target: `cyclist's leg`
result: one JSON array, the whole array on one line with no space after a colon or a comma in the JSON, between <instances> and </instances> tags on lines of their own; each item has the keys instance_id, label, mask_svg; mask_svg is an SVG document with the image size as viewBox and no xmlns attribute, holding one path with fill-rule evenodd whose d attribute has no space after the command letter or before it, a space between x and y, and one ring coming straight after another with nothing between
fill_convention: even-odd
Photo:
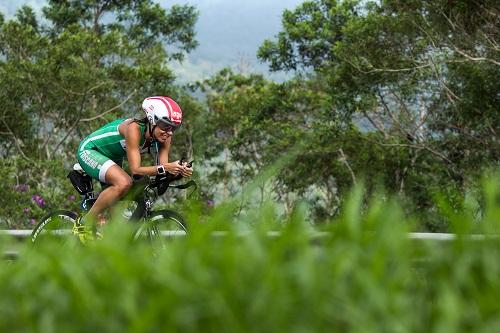
<instances>
[{"instance_id":1,"label":"cyclist's leg","mask_svg":"<svg viewBox=\"0 0 500 333\"><path fill-rule=\"evenodd\" d=\"M91 177L109 185L100 194L87 215L86 215L84 220L91 219L94 224L98 215L128 192L132 184L132 180L128 174L121 168L121 161L117 161L120 165L106 156L96 150L90 149L78 151L77 157L80 164L87 174L89 174Z\"/></svg>"},{"instance_id":2,"label":"cyclist's leg","mask_svg":"<svg viewBox=\"0 0 500 333\"><path fill-rule=\"evenodd\" d=\"M116 164L113 164L105 173L105 182L110 185L104 189L99 195L96 201L92 207L88 212L94 217L98 216L98 214L102 212L107 208L111 206L128 192L132 184L132 180L130 176L120 167Z\"/></svg>"}]
</instances>

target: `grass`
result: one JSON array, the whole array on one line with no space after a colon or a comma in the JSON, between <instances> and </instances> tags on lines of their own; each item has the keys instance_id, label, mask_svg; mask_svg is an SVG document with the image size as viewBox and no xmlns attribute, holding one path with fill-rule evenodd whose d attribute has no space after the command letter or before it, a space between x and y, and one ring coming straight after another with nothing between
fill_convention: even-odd
<instances>
[{"instance_id":1,"label":"grass","mask_svg":"<svg viewBox=\"0 0 500 333\"><path fill-rule=\"evenodd\" d=\"M307 222L307 207L299 204L291 216L280 222L281 235L268 238L267 231L276 229L277 208L269 203L260 209L235 218L236 204L230 202L217 207L208 216L195 209L188 213L192 231L190 237L172 240L162 252L155 251L146 243L132 243L127 225L116 221L108 225L103 239L84 247L75 242L46 242L34 247L27 244L17 245L20 252L19 260L0 264L0 332L269 332L494 332L500 329L499 305L500 293L500 240L497 236L500 206L497 200L499 186L485 185L486 205L480 221L467 212L467 204L460 213L441 203L442 211L459 236L455 240L446 242L412 241L406 236L413 218L405 216L395 200L374 200L365 206L361 187L354 189L342 210L343 216L324 227L330 236L314 240L310 237L311 227ZM465 236L472 232L488 236L482 241L475 241ZM222 228L228 231L225 237L212 237L211 232ZM242 225L252 225L251 231L241 236Z\"/></svg>"}]
</instances>

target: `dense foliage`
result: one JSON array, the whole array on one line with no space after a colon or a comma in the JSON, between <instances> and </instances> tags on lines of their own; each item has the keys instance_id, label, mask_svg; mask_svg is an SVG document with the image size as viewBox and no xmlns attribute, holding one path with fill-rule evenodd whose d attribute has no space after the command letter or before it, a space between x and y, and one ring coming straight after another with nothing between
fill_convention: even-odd
<instances>
[{"instance_id":1,"label":"dense foliage","mask_svg":"<svg viewBox=\"0 0 500 333\"><path fill-rule=\"evenodd\" d=\"M270 189L280 200L301 196L313 203L318 221L337 214L345 190L364 177L370 190L382 186L404 199L406 211L420 214L421 228L433 230L446 230L446 226L435 212L434 196L442 192L458 204L467 193L476 191L479 177L483 170L497 165L498 156L499 57L498 40L499 32L498 5L492 1L351 1L317 0L306 1L295 9L283 13L283 30L272 40L266 40L259 50L258 57L269 63L270 69L290 71L296 74L294 79L282 83L270 82L259 76L244 76L224 71L203 84L208 96L209 115L212 122L212 142L217 142L218 153L228 154L227 161L243 164L233 171L230 178L247 179L298 142L307 147L291 166L284 169Z\"/></svg>"},{"instance_id":2,"label":"dense foliage","mask_svg":"<svg viewBox=\"0 0 500 333\"><path fill-rule=\"evenodd\" d=\"M166 10L150 0L120 1L50 1L43 11L44 25L29 7L22 7L13 20L0 19L0 102L0 150L4 193L15 193L3 198L0 223L17 228L41 216L40 205L27 220L27 199L13 208L11 197L19 195L18 186L25 184L31 189L26 198L37 195L47 199L46 207L62 202L71 194L63 178L74 159L76 144L90 131L112 119L124 116L140 116L138 105L144 96L155 94L171 95L180 101L186 115L186 123L175 138L173 159L183 155L194 156L203 188L202 195L209 202L225 200L241 191L242 186L285 154L294 158L271 179L259 185L260 191L241 205L243 209L271 200L281 202L284 213L290 213L297 199L307 201L316 222L328 221L339 214L345 193L354 185L365 179L368 193L384 188L400 197L405 212L418 216L417 230L448 230L448 225L437 212L435 198L444 194L457 209L464 198L478 191L479 177L484 170L498 165L499 99L499 7L496 1L399 0L365 1L357 0L310 0L282 14L282 31L262 44L257 55L274 71L287 71L292 78L284 82L273 82L260 75L240 74L226 68L205 81L191 84L189 90L175 86L175 76L169 67L169 61L180 59L196 46L194 29L197 13L193 7L175 5ZM200 102L193 98L193 90L204 95Z\"/></svg>"}]
</instances>

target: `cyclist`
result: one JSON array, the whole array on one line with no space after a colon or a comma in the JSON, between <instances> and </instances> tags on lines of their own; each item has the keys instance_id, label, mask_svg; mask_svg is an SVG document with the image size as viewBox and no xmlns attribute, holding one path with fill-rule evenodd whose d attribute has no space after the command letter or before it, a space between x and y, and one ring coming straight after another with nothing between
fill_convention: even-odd
<instances>
[{"instance_id":1,"label":"cyclist","mask_svg":"<svg viewBox=\"0 0 500 333\"><path fill-rule=\"evenodd\" d=\"M80 219L80 226L76 232L91 238L91 231L84 226L92 221L92 229L100 213L111 206L128 192L132 184L132 178L122 168L123 158L127 158L131 175L146 175L153 176L167 173L188 177L192 175L192 168L185 164L181 165L179 161L170 162L168 157L174 131L182 124L182 110L172 98L164 96L153 96L145 99L141 106L147 116L141 120L135 119L118 119L103 126L85 138L80 144L77 151L77 158L84 171L93 178L108 185L100 194L88 213ZM150 152L156 150L156 166L141 166L141 154Z\"/></svg>"}]
</instances>

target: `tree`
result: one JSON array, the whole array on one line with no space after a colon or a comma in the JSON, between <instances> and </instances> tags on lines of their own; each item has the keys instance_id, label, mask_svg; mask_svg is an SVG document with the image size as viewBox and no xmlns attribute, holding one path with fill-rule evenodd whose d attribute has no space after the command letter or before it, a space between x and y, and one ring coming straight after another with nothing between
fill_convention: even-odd
<instances>
[{"instance_id":1,"label":"tree","mask_svg":"<svg viewBox=\"0 0 500 333\"><path fill-rule=\"evenodd\" d=\"M391 164L394 168L380 171L387 173L384 184L392 190L410 197L417 207L426 208L432 205L433 192L451 186L463 192L469 181L485 167L496 164L498 149L496 144L498 93L498 7L494 1L403 1L397 0L373 2L316 0L305 2L292 11L285 11L283 17L283 29L274 40L266 40L259 50L258 56L269 63L270 69L305 72L311 84L331 97L331 112L316 114L319 123L326 124L331 132L355 127L367 133L360 136L364 142L379 146L377 151L390 159L396 158ZM360 168L352 168L355 173L370 173L371 161L362 149L350 156ZM347 131L340 135L350 137ZM328 169L324 175L333 174ZM377 137L370 132L379 132ZM317 145L321 141L311 141Z\"/></svg>"},{"instance_id":2,"label":"tree","mask_svg":"<svg viewBox=\"0 0 500 333\"><path fill-rule=\"evenodd\" d=\"M284 154L295 154L294 150L299 149L298 156L292 162L280 169L271 182L261 185L259 199L261 203L268 197L283 202L287 211L291 209L297 196L306 196L309 200L314 201L313 206L320 207L324 210L323 218L331 216L341 203L337 189L350 187L355 176L351 166L352 162L345 156L357 151L360 133L355 128L331 131L332 127L331 121L327 124L321 122L331 111L331 102L325 93L311 85L316 83L297 79L282 83L278 83L266 80L260 75L246 75L236 74L228 69L224 69L201 86L207 96L208 109L205 116L207 132L203 135L207 143L203 155L207 157L209 169L213 170L209 176L213 183L222 184L220 190L226 198L242 190L240 185L247 183L266 168L272 165ZM332 172L338 175L334 180L331 176ZM348 137L340 135L349 133ZM341 142L348 143L342 147Z\"/></svg>"},{"instance_id":3,"label":"tree","mask_svg":"<svg viewBox=\"0 0 500 333\"><path fill-rule=\"evenodd\" d=\"M23 6L12 20L0 20L0 101L3 107L0 113L0 156L19 161L18 157L25 161L18 163L17 182L30 184L32 189L44 190L54 186L60 190L59 179L50 178L49 161L57 161L61 167L69 168L74 162L76 147L82 138L96 128L112 119L131 116L142 117L140 104L145 96L165 94L192 104L183 89L174 85L175 76L167 64L172 60L180 60L197 45L194 30L197 14L194 7L187 5L175 5L167 10L150 0L111 1L105 0L75 1L50 1L43 9L44 21L39 21L31 8ZM174 154L181 155L186 147L174 147ZM5 190L11 190L12 183L5 183ZM189 128L189 111L188 116L185 128ZM22 169L26 162L30 169Z\"/></svg>"},{"instance_id":4,"label":"tree","mask_svg":"<svg viewBox=\"0 0 500 333\"><path fill-rule=\"evenodd\" d=\"M173 6L168 12L151 1L75 1L50 1L43 11L50 24L46 26L39 25L33 12L29 7L22 7L14 19L4 24L0 33L1 46L0 51L5 60L0 63L5 78L2 82L2 92L0 99L6 103L3 113L2 141L5 151L10 146L18 146L18 154L27 155L21 148L30 146L24 141L27 131L15 131L9 123L16 122L16 114L30 114L30 118L21 117L24 129L30 129L40 149L30 150L37 157L48 158L63 151L63 144L68 146L66 140L73 139L72 148L82 136L81 130L86 133L100 123L126 111L132 115L137 109L141 99L146 95L175 92L173 85L174 75L166 65L168 59L181 59L184 53L193 49L197 43L194 39L194 25L197 14L192 6ZM172 52L168 52L163 48L166 42ZM12 141L19 143L12 145Z\"/></svg>"}]
</instances>

